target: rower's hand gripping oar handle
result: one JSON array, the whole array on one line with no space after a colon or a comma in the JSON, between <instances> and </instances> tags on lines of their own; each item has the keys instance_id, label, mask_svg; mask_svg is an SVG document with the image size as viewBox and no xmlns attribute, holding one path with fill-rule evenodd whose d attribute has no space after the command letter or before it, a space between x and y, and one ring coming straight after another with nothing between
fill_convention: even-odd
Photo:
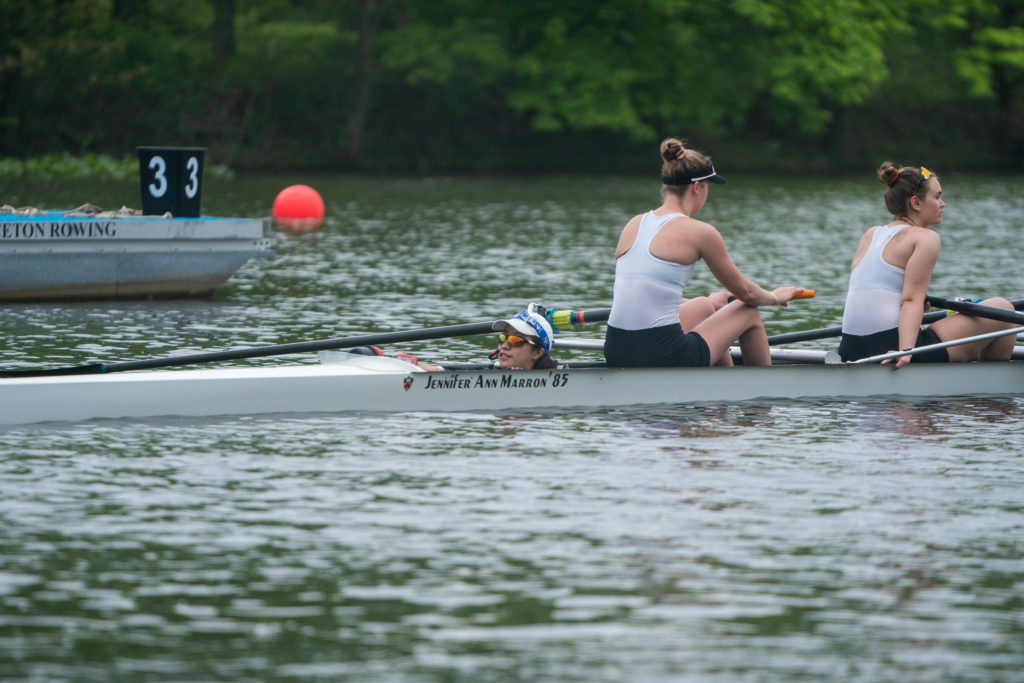
<instances>
[{"instance_id":1,"label":"rower's hand gripping oar handle","mask_svg":"<svg viewBox=\"0 0 1024 683\"><path fill-rule=\"evenodd\" d=\"M815 290L806 288L797 292L792 298L794 300L815 298ZM730 303L738 298L737 297L730 295L726 301Z\"/></svg>"}]
</instances>

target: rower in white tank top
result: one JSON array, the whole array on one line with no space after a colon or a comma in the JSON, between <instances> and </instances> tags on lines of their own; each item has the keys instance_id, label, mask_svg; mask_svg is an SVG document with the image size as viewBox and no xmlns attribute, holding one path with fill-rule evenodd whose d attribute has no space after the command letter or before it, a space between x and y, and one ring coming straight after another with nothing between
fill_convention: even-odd
<instances>
[{"instance_id":1,"label":"rower in white tank top","mask_svg":"<svg viewBox=\"0 0 1024 683\"><path fill-rule=\"evenodd\" d=\"M869 249L851 272L842 323L843 334L864 336L898 327L905 271L884 261L883 254L885 248L895 235L909 226L905 224L876 226Z\"/></svg>"},{"instance_id":2,"label":"rower in white tank top","mask_svg":"<svg viewBox=\"0 0 1024 683\"><path fill-rule=\"evenodd\" d=\"M658 327L673 323L679 324L679 309L684 289L692 274L694 264L684 265L657 258L650 251L650 244L663 227L673 219L686 216L681 213L671 213L659 216L650 211L642 216L635 240L628 250L617 258L613 295L613 302L608 324L623 330L640 330Z\"/></svg>"}]
</instances>

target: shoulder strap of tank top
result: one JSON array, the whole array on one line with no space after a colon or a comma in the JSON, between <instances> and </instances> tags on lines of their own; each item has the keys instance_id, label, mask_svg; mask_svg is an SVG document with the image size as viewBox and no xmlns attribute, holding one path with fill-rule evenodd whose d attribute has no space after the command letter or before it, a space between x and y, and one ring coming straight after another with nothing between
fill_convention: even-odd
<instances>
[{"instance_id":1,"label":"shoulder strap of tank top","mask_svg":"<svg viewBox=\"0 0 1024 683\"><path fill-rule=\"evenodd\" d=\"M889 241L893 238L900 232L909 226L906 224L900 224L898 225L882 225L877 227L872 239L872 246L877 248L879 251L885 248Z\"/></svg>"},{"instance_id":2,"label":"shoulder strap of tank top","mask_svg":"<svg viewBox=\"0 0 1024 683\"><path fill-rule=\"evenodd\" d=\"M659 216L654 214L653 210L646 213L641 222L637 237L634 246L641 244L645 251L649 251L650 242L667 223L676 218L681 217L689 217L681 213L672 213Z\"/></svg>"},{"instance_id":3,"label":"shoulder strap of tank top","mask_svg":"<svg viewBox=\"0 0 1024 683\"><path fill-rule=\"evenodd\" d=\"M908 227L904 222L903 224L893 225L880 225L874 229L874 233L871 237L871 242L879 242L886 243L896 237L903 228Z\"/></svg>"}]
</instances>

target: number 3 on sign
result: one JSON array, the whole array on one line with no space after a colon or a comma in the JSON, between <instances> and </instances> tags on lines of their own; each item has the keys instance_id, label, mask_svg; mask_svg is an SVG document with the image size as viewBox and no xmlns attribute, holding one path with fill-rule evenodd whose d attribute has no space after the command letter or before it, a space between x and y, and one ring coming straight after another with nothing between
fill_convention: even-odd
<instances>
[{"instance_id":1,"label":"number 3 on sign","mask_svg":"<svg viewBox=\"0 0 1024 683\"><path fill-rule=\"evenodd\" d=\"M186 168L188 173L188 183L184 189L186 196L190 199L194 199L199 189L199 178L198 180L199 164L198 159L194 156L190 156L186 164Z\"/></svg>"},{"instance_id":2,"label":"number 3 on sign","mask_svg":"<svg viewBox=\"0 0 1024 683\"><path fill-rule=\"evenodd\" d=\"M139 152L140 189L144 215L160 215L168 213L176 217L196 217L200 215L205 152L205 148L161 147L140 147Z\"/></svg>"},{"instance_id":3,"label":"number 3 on sign","mask_svg":"<svg viewBox=\"0 0 1024 683\"><path fill-rule=\"evenodd\" d=\"M152 197L157 198L163 197L167 190L168 184L166 176L166 162L162 156L153 156L148 165L150 170L155 170L153 178L155 182L148 184L148 189ZM190 165L194 158L190 158Z\"/></svg>"}]
</instances>

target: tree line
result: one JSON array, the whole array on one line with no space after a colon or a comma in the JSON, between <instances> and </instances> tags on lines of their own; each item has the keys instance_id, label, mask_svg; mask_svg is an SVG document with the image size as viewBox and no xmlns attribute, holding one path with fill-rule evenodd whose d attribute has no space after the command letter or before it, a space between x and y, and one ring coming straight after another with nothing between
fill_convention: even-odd
<instances>
[{"instance_id":1,"label":"tree line","mask_svg":"<svg viewBox=\"0 0 1024 683\"><path fill-rule=\"evenodd\" d=\"M948 168L1020 171L1024 166L1024 5L1014 0L517 0L505 3L461 0L0 0L0 157L26 158L53 153L126 155L140 145L206 146L209 161L239 169L392 173L650 172L657 164L657 142L668 135L684 137L732 169L816 173L873 167L883 159Z\"/></svg>"}]
</instances>

